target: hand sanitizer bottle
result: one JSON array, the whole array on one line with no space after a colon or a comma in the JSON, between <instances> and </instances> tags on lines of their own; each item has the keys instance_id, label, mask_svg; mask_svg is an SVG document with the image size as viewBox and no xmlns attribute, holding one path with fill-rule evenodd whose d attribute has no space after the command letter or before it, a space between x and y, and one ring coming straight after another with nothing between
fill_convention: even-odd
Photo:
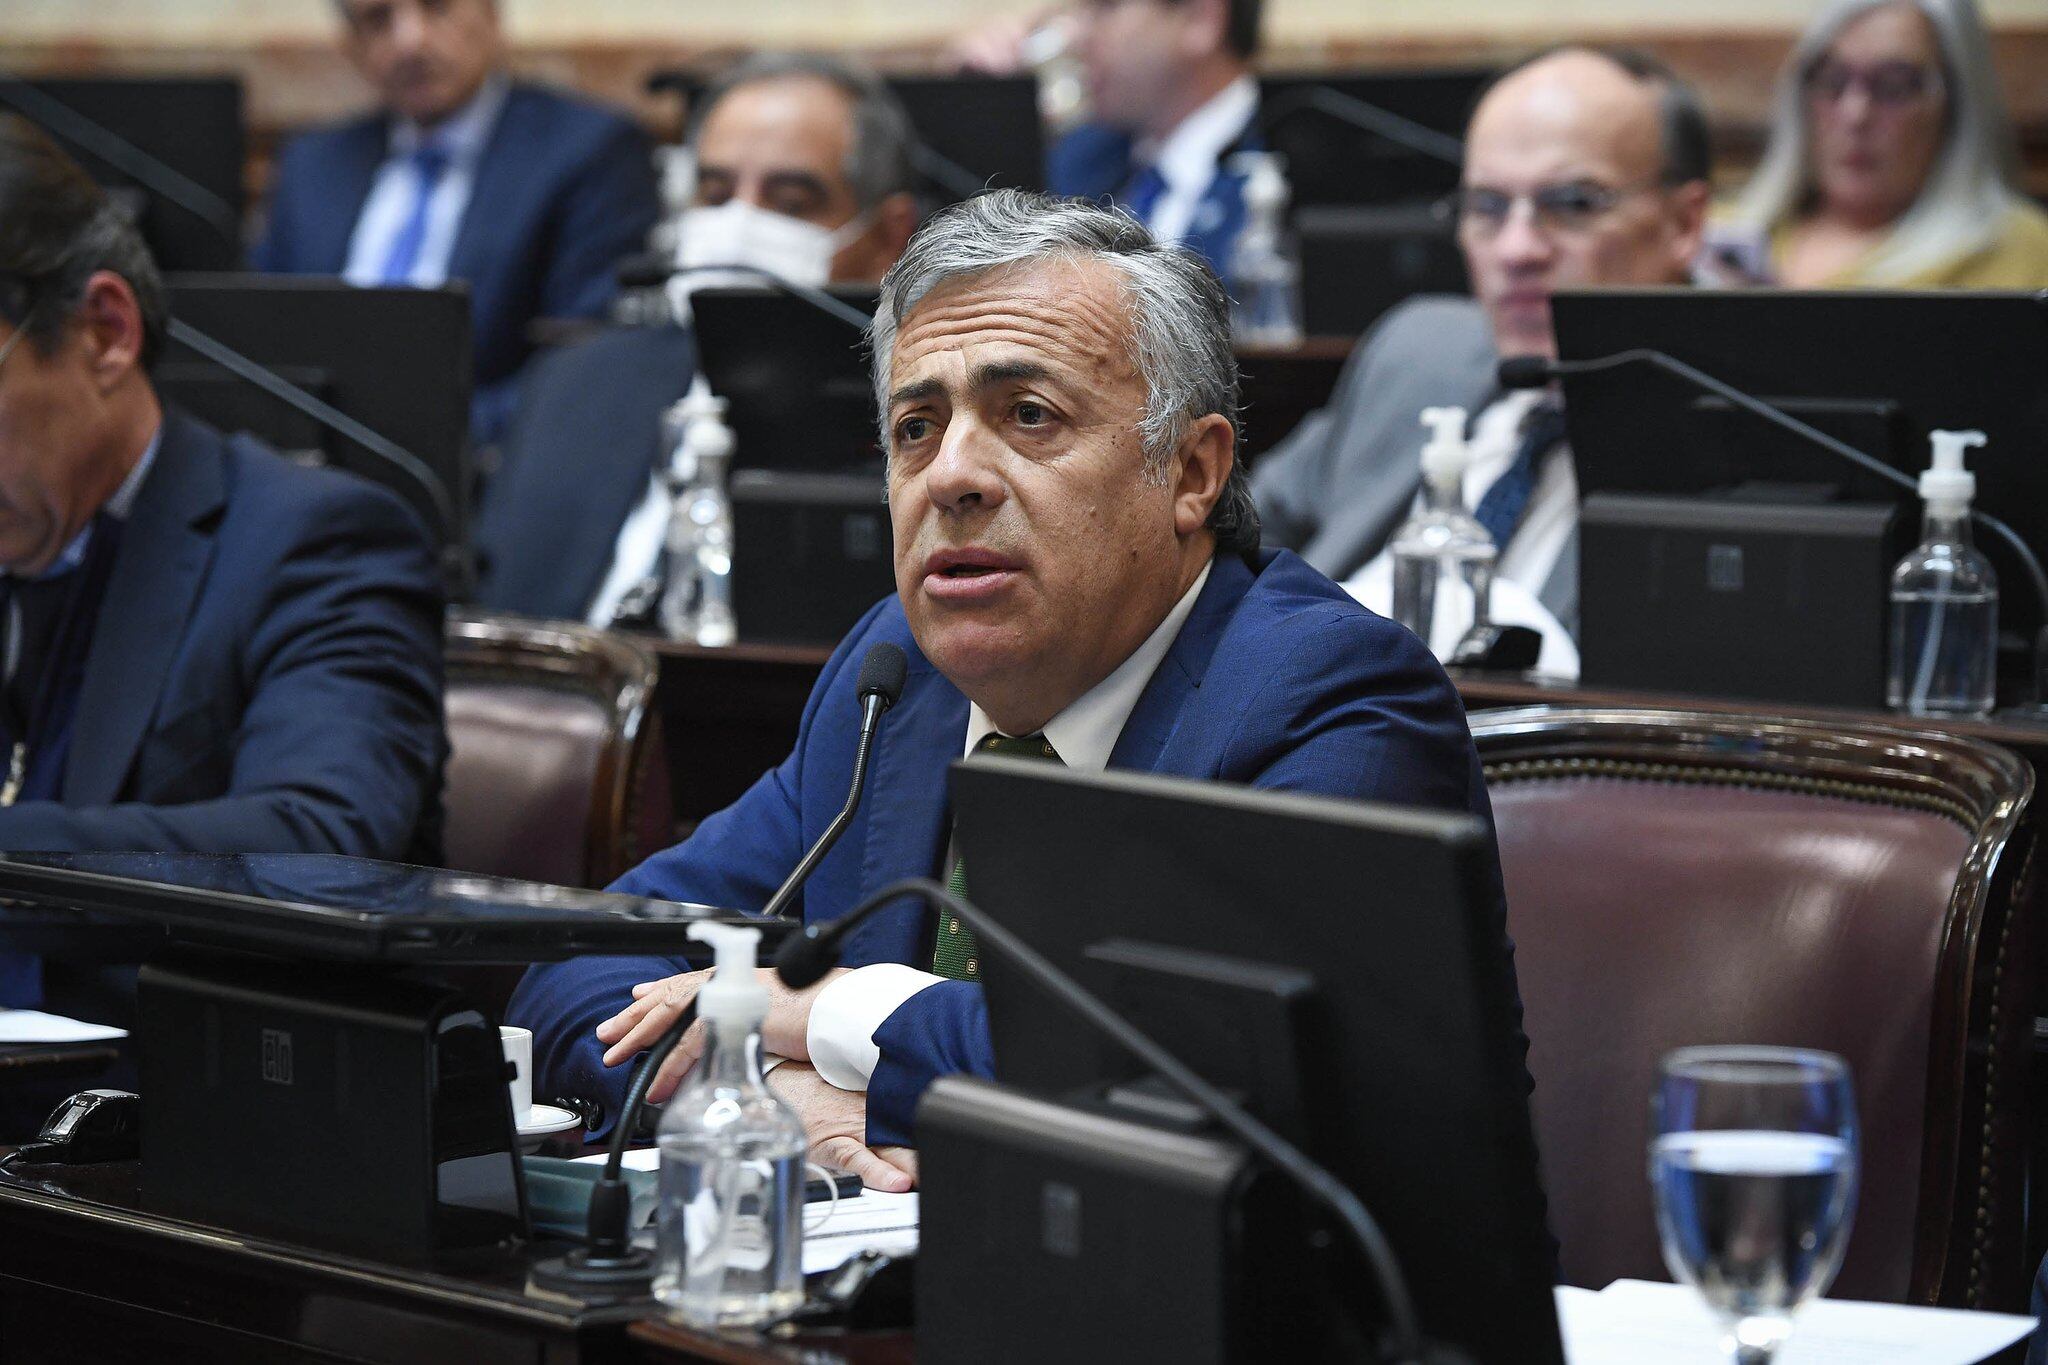
<instances>
[{"instance_id":1,"label":"hand sanitizer bottle","mask_svg":"<svg viewBox=\"0 0 2048 1365\"><path fill-rule=\"evenodd\" d=\"M1397 529L1388 545L1393 561L1393 617L1431 645L1442 658L1472 629L1489 623L1490 585L1498 553L1491 536L1464 506L1462 484L1470 456L1463 436L1468 414L1461 408L1424 409L1420 420L1433 432L1422 453L1424 506ZM1463 613L1463 599L1469 592L1471 620L1438 618L1445 612Z\"/></svg>"},{"instance_id":2,"label":"hand sanitizer bottle","mask_svg":"<svg viewBox=\"0 0 2048 1365\"><path fill-rule=\"evenodd\" d=\"M737 638L730 583L733 549L733 520L726 483L734 448L734 436L725 421L726 401L711 394L700 377L667 418L680 434L667 477L674 499L666 543L667 578L659 608L660 625L669 638L710 646L730 645Z\"/></svg>"},{"instance_id":3,"label":"hand sanitizer bottle","mask_svg":"<svg viewBox=\"0 0 2048 1365\"><path fill-rule=\"evenodd\" d=\"M1226 282L1232 296L1232 324L1234 341L1246 345L1293 346L1303 338L1299 289L1300 266L1290 252L1284 215L1291 192L1281 167L1281 157L1271 152L1243 152L1231 159L1231 166L1247 176L1242 191L1246 217L1230 259Z\"/></svg>"},{"instance_id":4,"label":"hand sanitizer bottle","mask_svg":"<svg viewBox=\"0 0 2048 1365\"><path fill-rule=\"evenodd\" d=\"M1991 564L1973 547L1968 511L1975 492L1975 478L1964 466L1964 451L1987 444L1982 431L1936 431L1931 434L1933 464L1921 476L1919 488L1925 507L1922 542L1895 567L1890 584L1891 611L1887 703L1894 710L1917 716L1981 716L1990 713L1995 699L1998 584Z\"/></svg>"},{"instance_id":5,"label":"hand sanitizer bottle","mask_svg":"<svg viewBox=\"0 0 2048 1365\"><path fill-rule=\"evenodd\" d=\"M806 1139L801 1120L764 1084L760 1030L770 999L756 972L757 929L699 923L689 932L716 948L716 972L697 997L699 1013L709 1032L707 1051L666 1107L657 1138L660 1155L657 1260L652 1292L669 1309L694 1327L760 1326L794 1311L804 1300L801 1245Z\"/></svg>"}]
</instances>

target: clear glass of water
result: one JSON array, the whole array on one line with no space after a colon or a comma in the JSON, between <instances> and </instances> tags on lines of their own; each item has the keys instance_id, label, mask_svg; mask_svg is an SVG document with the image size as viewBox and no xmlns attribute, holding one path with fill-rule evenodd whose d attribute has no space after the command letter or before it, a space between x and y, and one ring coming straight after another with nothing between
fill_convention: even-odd
<instances>
[{"instance_id":1,"label":"clear glass of water","mask_svg":"<svg viewBox=\"0 0 2048 1365\"><path fill-rule=\"evenodd\" d=\"M1839 1268L1849 1233L1857 1183L1858 1127L1849 1070L1841 1057L1818 1051L1761 1047L1700 1047L1667 1054L1653 1095L1650 1172L1664 1257L1673 1275L1697 1289L1723 1325L1722 1347L1736 1365L1769 1365L1786 1340L1798 1307L1826 1290Z\"/></svg>"}]
</instances>

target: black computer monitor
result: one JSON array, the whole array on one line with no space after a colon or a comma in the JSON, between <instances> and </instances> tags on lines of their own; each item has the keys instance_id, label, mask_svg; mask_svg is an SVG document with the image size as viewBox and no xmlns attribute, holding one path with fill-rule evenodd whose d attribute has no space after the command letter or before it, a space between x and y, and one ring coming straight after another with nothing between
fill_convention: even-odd
<instances>
[{"instance_id":1,"label":"black computer monitor","mask_svg":"<svg viewBox=\"0 0 2048 1365\"><path fill-rule=\"evenodd\" d=\"M763 287L737 286L693 291L691 307L701 369L712 392L728 401L727 421L735 436L734 468L788 472L841 473L881 469L875 400L863 333L806 300ZM829 291L866 315L873 313L878 295L873 287L849 286Z\"/></svg>"},{"instance_id":2,"label":"black computer monitor","mask_svg":"<svg viewBox=\"0 0 2048 1365\"><path fill-rule=\"evenodd\" d=\"M944 203L959 199L985 188L1043 189L1045 181L1045 148L1036 77L933 76L891 78L888 84L905 108L921 145L913 153L914 164L930 191Z\"/></svg>"},{"instance_id":3,"label":"black computer monitor","mask_svg":"<svg viewBox=\"0 0 2048 1365\"><path fill-rule=\"evenodd\" d=\"M145 239L164 270L225 270L241 266L240 219L244 203L245 128L243 87L239 76L40 78L31 82L0 75L0 107L13 109L46 130L99 182L133 205Z\"/></svg>"},{"instance_id":4,"label":"black computer monitor","mask_svg":"<svg viewBox=\"0 0 2048 1365\"><path fill-rule=\"evenodd\" d=\"M1460 172L1458 162L1420 152L1312 106L1314 89L1329 89L1402 117L1440 135L1461 140L1477 97L1495 73L1488 69L1453 69L1262 75L1260 123L1268 146L1285 155L1294 206L1380 204L1435 200L1457 188Z\"/></svg>"},{"instance_id":5,"label":"black computer monitor","mask_svg":"<svg viewBox=\"0 0 2048 1365\"><path fill-rule=\"evenodd\" d=\"M1311 336L1358 336L1399 303L1421 294L1464 294L1468 289L1466 265L1453 229L1431 205L1360 206L1309 206L1294 214L1294 227L1300 254L1304 330Z\"/></svg>"},{"instance_id":6,"label":"black computer monitor","mask_svg":"<svg viewBox=\"0 0 2048 1365\"><path fill-rule=\"evenodd\" d=\"M1554 1263L1545 1223L1492 836L1478 818L1126 773L1087 774L1017 760L957 763L951 780L959 843L974 902L1221 1088L1244 1095L1254 1112L1299 1142L1358 1195L1386 1231L1430 1334L1463 1345L1485 1364L1560 1362L1552 1295ZM1135 1074L1128 1060L990 954L981 965L999 1082L1048 1098L1089 1097Z\"/></svg>"},{"instance_id":7,"label":"black computer monitor","mask_svg":"<svg viewBox=\"0 0 2048 1365\"><path fill-rule=\"evenodd\" d=\"M1664 351L1741 390L1763 398L1911 476L1930 463L1928 432L1938 429L1982 429L1989 445L1968 457L1979 487L1975 506L2008 522L2037 553L2048 552L2048 295L2019 292L1726 291L1667 289L1562 292L1552 304L1560 358L1581 361L1639 347ZM1897 505L1909 539L1918 526L1918 500L1911 494L1655 368L1637 365L1564 379L1568 428L1581 496L1612 493L1765 501L1834 501ZM2017 559L1994 537L1976 537L2000 576L2002 628L2030 633L2041 618Z\"/></svg>"},{"instance_id":8,"label":"black computer monitor","mask_svg":"<svg viewBox=\"0 0 2048 1365\"><path fill-rule=\"evenodd\" d=\"M455 519L448 527L418 478L184 345L171 345L155 376L162 396L226 431L248 431L289 456L336 466L390 487L418 510L425 523L453 550L467 547L471 474L467 435L471 379L470 313L466 289L357 288L332 277L194 274L169 278L171 315L339 410L424 463L445 494Z\"/></svg>"}]
</instances>

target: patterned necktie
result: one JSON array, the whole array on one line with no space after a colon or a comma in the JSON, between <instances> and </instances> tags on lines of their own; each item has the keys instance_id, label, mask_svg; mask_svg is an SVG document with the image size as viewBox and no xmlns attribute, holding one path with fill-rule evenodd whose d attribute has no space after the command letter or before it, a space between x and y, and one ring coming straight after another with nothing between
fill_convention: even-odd
<instances>
[{"instance_id":1,"label":"patterned necktie","mask_svg":"<svg viewBox=\"0 0 2048 1365\"><path fill-rule=\"evenodd\" d=\"M1566 436L1562 408L1547 402L1532 409L1521 426L1522 436L1514 460L1487 490L1472 513L1492 537L1496 547L1504 553L1522 518L1534 490L1537 462Z\"/></svg>"},{"instance_id":2,"label":"patterned necktie","mask_svg":"<svg viewBox=\"0 0 2048 1365\"><path fill-rule=\"evenodd\" d=\"M941 912L931 969L934 974L957 980L977 980L979 973L978 948L972 929L949 912ZM975 752L1007 757L1062 763L1060 756L1042 733L1020 738L1009 738L993 731L976 744ZM948 891L957 898L966 898L966 877L963 859L956 858L948 882Z\"/></svg>"},{"instance_id":3,"label":"patterned necktie","mask_svg":"<svg viewBox=\"0 0 2048 1365\"><path fill-rule=\"evenodd\" d=\"M448 167L449 157L446 151L431 144L422 144L411 156L410 163L415 182L415 195L410 213L392 242L378 278L386 285L404 285L409 284L425 240L432 201L441 179Z\"/></svg>"},{"instance_id":4,"label":"patterned necktie","mask_svg":"<svg viewBox=\"0 0 2048 1365\"><path fill-rule=\"evenodd\" d=\"M1121 191L1115 196L1116 202L1141 223L1149 224L1151 214L1166 191L1166 181L1156 165L1147 165L1136 172Z\"/></svg>"}]
</instances>

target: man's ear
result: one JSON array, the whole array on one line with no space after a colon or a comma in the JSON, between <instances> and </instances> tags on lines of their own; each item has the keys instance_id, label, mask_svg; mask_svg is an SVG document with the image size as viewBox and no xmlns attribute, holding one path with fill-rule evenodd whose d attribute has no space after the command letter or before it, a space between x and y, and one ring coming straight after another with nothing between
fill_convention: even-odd
<instances>
[{"instance_id":1,"label":"man's ear","mask_svg":"<svg viewBox=\"0 0 2048 1365\"><path fill-rule=\"evenodd\" d=\"M90 275L75 316L88 352L96 384L103 393L116 387L141 366L145 347L145 334L139 301L127 280L113 271L102 270Z\"/></svg>"},{"instance_id":2,"label":"man's ear","mask_svg":"<svg viewBox=\"0 0 2048 1365\"><path fill-rule=\"evenodd\" d=\"M1198 59L1227 49L1230 0L1192 0L1182 7L1182 51L1185 56Z\"/></svg>"},{"instance_id":3,"label":"man's ear","mask_svg":"<svg viewBox=\"0 0 2048 1365\"><path fill-rule=\"evenodd\" d=\"M1674 187L1669 192L1669 212L1672 216L1674 228L1673 249L1675 270L1681 274L1689 271L1698 260L1703 249L1711 206L1711 189L1705 181L1695 181Z\"/></svg>"},{"instance_id":4,"label":"man's ear","mask_svg":"<svg viewBox=\"0 0 2048 1365\"><path fill-rule=\"evenodd\" d=\"M1212 413L1193 423L1182 438L1176 456L1174 511L1176 533L1185 538L1204 528L1235 466L1236 433L1232 424L1222 415Z\"/></svg>"},{"instance_id":5,"label":"man's ear","mask_svg":"<svg viewBox=\"0 0 2048 1365\"><path fill-rule=\"evenodd\" d=\"M882 200L876 207L876 231L884 257L883 266L885 270L895 262L906 248L918 225L918 209L916 197L908 192L898 192Z\"/></svg>"}]
</instances>

